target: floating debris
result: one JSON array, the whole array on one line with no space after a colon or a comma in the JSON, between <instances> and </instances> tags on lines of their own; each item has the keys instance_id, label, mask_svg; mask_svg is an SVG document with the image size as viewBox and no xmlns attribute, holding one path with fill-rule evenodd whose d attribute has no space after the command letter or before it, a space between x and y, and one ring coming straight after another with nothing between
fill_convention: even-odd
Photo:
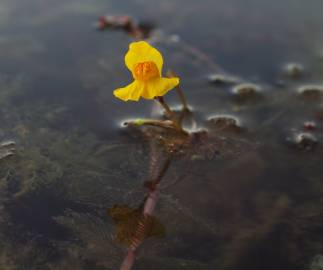
<instances>
[{"instance_id":1,"label":"floating debris","mask_svg":"<svg viewBox=\"0 0 323 270\"><path fill-rule=\"evenodd\" d=\"M7 147L5 148L11 147L15 147L16 143L14 141L8 140L10 141L5 141L0 144L0 147Z\"/></svg>"},{"instance_id":2,"label":"floating debris","mask_svg":"<svg viewBox=\"0 0 323 270\"><path fill-rule=\"evenodd\" d=\"M138 31L140 34L141 38L148 38L152 35L151 34L155 28L155 24L153 22L149 21L140 21L137 26Z\"/></svg>"},{"instance_id":3,"label":"floating debris","mask_svg":"<svg viewBox=\"0 0 323 270\"><path fill-rule=\"evenodd\" d=\"M131 36L136 38L140 38L144 39L149 37L152 31L155 27L153 23L145 21L138 22L138 23L134 22L133 18L127 15L106 15L108 16L103 16L99 17L97 24L97 28L100 30L110 29L115 30L120 30L125 32Z\"/></svg>"},{"instance_id":4,"label":"floating debris","mask_svg":"<svg viewBox=\"0 0 323 270\"><path fill-rule=\"evenodd\" d=\"M305 85L298 88L298 93L301 97L306 99L313 100L319 99L323 97L323 85Z\"/></svg>"},{"instance_id":5,"label":"floating debris","mask_svg":"<svg viewBox=\"0 0 323 270\"><path fill-rule=\"evenodd\" d=\"M287 77L296 79L302 76L304 72L304 66L298 63L288 63L284 66L283 71L284 73Z\"/></svg>"},{"instance_id":6,"label":"floating debris","mask_svg":"<svg viewBox=\"0 0 323 270\"><path fill-rule=\"evenodd\" d=\"M6 151L4 152L0 150L0 160L2 160L6 158L10 157L14 155L14 152L10 151Z\"/></svg>"},{"instance_id":7,"label":"floating debris","mask_svg":"<svg viewBox=\"0 0 323 270\"><path fill-rule=\"evenodd\" d=\"M259 94L261 91L261 87L257 85L248 83L242 83L244 84L239 84L233 87L232 91L235 96L236 100L240 102L245 102L254 100L258 98L259 98Z\"/></svg>"},{"instance_id":8,"label":"floating debris","mask_svg":"<svg viewBox=\"0 0 323 270\"><path fill-rule=\"evenodd\" d=\"M16 145L14 141L5 141L0 143L0 160L1 160L14 155L16 149L15 148Z\"/></svg>"},{"instance_id":9,"label":"floating debris","mask_svg":"<svg viewBox=\"0 0 323 270\"><path fill-rule=\"evenodd\" d=\"M208 123L210 123L212 127L218 130L225 131L237 132L241 132L242 130L242 128L239 120L235 117L228 115L217 115L219 116L214 116L209 118L208 121Z\"/></svg>"},{"instance_id":10,"label":"floating debris","mask_svg":"<svg viewBox=\"0 0 323 270\"><path fill-rule=\"evenodd\" d=\"M117 30L121 29L127 31L129 31L131 27L132 23L131 17L126 15L121 15L117 16L107 15L108 16L103 16L99 17L97 25L99 30L103 30L107 28L112 29L117 29Z\"/></svg>"},{"instance_id":11,"label":"floating debris","mask_svg":"<svg viewBox=\"0 0 323 270\"><path fill-rule=\"evenodd\" d=\"M308 151L312 150L317 146L318 142L315 136L311 133L296 133L293 138L288 138L288 142L290 142L291 143L293 147L295 147L300 150L304 151Z\"/></svg>"},{"instance_id":12,"label":"floating debris","mask_svg":"<svg viewBox=\"0 0 323 270\"><path fill-rule=\"evenodd\" d=\"M207 76L208 81L213 84L233 84L238 82L238 79L235 77L227 75L221 74L211 74Z\"/></svg>"},{"instance_id":13,"label":"floating debris","mask_svg":"<svg viewBox=\"0 0 323 270\"><path fill-rule=\"evenodd\" d=\"M316 123L313 121L306 121L303 126L304 126L304 129L310 131L315 130L317 127Z\"/></svg>"}]
</instances>

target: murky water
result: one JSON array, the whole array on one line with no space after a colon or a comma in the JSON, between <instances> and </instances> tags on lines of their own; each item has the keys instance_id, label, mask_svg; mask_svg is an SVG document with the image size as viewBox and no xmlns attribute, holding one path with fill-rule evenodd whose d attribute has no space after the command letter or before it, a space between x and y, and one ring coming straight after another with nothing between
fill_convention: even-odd
<instances>
[{"instance_id":1,"label":"murky water","mask_svg":"<svg viewBox=\"0 0 323 270\"><path fill-rule=\"evenodd\" d=\"M78 1L4 0L0 4L0 143L0 269L118 269L127 251L126 238L115 237L120 232L126 233L131 222L115 224L110 211L118 206L136 218L146 195L143 185L151 176L152 159L154 135L147 141L138 130L122 127L122 122L129 118L144 117L161 117L160 108L148 101L123 103L112 96L112 90L128 83L132 78L123 63L124 54L132 38L122 31L97 31L95 24L99 16L107 14L129 14L138 20L151 21L158 27L151 38L164 56L166 67L175 70L181 78L182 86L193 112L185 118L185 127L195 129L208 128L208 135L197 143L189 146L172 159L158 190L158 201L154 216L159 229L152 234L161 237L145 239L138 252L134 269L323 269L323 168L322 130L323 120L323 4L320 0L300 1L231 0L121 1ZM173 108L180 105L176 92L172 91L166 97ZM155 167L162 168L166 158L157 153ZM222 81L213 74L230 76L228 81Z\"/></svg>"}]
</instances>

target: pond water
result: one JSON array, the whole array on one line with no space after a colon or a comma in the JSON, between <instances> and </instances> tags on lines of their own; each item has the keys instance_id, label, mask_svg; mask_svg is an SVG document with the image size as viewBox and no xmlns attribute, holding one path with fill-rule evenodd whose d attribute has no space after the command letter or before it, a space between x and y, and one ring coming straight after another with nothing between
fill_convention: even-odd
<instances>
[{"instance_id":1,"label":"pond water","mask_svg":"<svg viewBox=\"0 0 323 270\"><path fill-rule=\"evenodd\" d=\"M178 138L149 129L149 141L138 128L123 127L122 123L128 119L162 117L161 109L153 101L121 102L112 95L113 89L127 84L132 79L123 62L124 54L133 38L122 31L98 31L95 24L100 16L126 14L138 21L152 22L156 27L150 40L164 55L165 69L170 68L178 74L192 112L185 118L185 127L191 130L208 129L206 138L185 148L182 154L173 156L158 189L158 199L154 217L163 237L146 238L136 253L137 257L133 269L263 269L323 269L323 88L323 3L319 0L284 0L280 1L250 0L205 0L147 1L87 0L52 1L30 0L2 0L0 4L0 144L0 269L92 269L118 269L127 253L127 245L120 238L120 232L129 233L131 222L117 226L111 217L112 208L133 209L132 218L136 216L146 197L145 182L151 179L151 166L160 170L167 159L155 142L160 137L172 142ZM165 97L173 109L181 105L174 90Z\"/></svg>"}]
</instances>

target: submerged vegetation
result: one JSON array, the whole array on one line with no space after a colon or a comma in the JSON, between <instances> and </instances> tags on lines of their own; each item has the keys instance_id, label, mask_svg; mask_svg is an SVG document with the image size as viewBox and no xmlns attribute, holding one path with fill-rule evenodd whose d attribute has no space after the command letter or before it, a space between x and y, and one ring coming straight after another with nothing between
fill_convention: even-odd
<instances>
[{"instance_id":1,"label":"submerged vegetation","mask_svg":"<svg viewBox=\"0 0 323 270\"><path fill-rule=\"evenodd\" d=\"M309 54L316 33L308 33L302 41L303 32L293 31L295 22L284 25L282 34L271 17L240 13L235 7L237 1L226 1L225 9L218 4L210 24L210 6L191 1L192 11L208 14L197 20L188 13L185 1L174 20L168 14L181 0L157 6L162 29L157 29L156 24L126 16L101 16L98 24L99 30L118 30L97 33L81 23L92 20L102 8L80 1L80 5L70 5L64 12L46 4L45 15L40 12L38 19L14 17L14 34L3 32L11 38L0 40L0 50L9 51L10 61L1 67L0 85L0 270L63 270L168 269L172 270L249 269L322 269L323 244L322 229L323 219L322 148L322 78L323 64L320 53ZM272 50L265 64L257 62L260 57L257 48L274 41L291 54L280 58ZM110 91L128 80L122 71L122 52L130 41L125 61L135 81L113 93L123 101L139 101L122 103ZM223 25L232 17L242 20L237 41L227 33L237 33L234 24L228 29L217 27L218 35L213 38L213 24ZM261 71L256 64L274 66L272 73ZM40 31L39 24L52 27L61 31ZM190 43L184 41L185 34L181 28L189 29ZM232 72L227 72L214 62L215 54L218 61ZM149 13L157 9L146 2ZM166 34L177 28L180 35ZM252 30L259 23L266 29ZM317 39L314 46L320 46L322 40ZM162 69L164 60L166 65L163 78ZM278 29L270 36L272 27ZM236 48L242 49L238 58ZM23 29L15 29L17 22ZM57 41L64 41L61 48Z\"/></svg>"}]
</instances>

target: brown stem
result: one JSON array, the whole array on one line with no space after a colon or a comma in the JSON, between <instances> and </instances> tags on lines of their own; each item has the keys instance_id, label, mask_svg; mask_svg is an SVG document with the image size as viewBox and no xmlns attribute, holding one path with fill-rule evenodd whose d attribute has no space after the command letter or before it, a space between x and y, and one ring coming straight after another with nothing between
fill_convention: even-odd
<instances>
[{"instance_id":1,"label":"brown stem","mask_svg":"<svg viewBox=\"0 0 323 270\"><path fill-rule=\"evenodd\" d=\"M181 121L178 120L175 114L170 108L165 101L163 97L159 96L157 97L154 98L163 106L164 110L165 109L168 116L173 122L174 126L177 130L177 131L181 132L185 134L187 134L187 132L182 128Z\"/></svg>"},{"instance_id":2,"label":"brown stem","mask_svg":"<svg viewBox=\"0 0 323 270\"><path fill-rule=\"evenodd\" d=\"M179 86L181 85L177 85L175 88L178 95L181 101L183 108L183 110L187 111L189 110L186 98L185 97L181 87ZM178 77L177 74L170 70L167 73L167 77L171 78L176 77Z\"/></svg>"},{"instance_id":3,"label":"brown stem","mask_svg":"<svg viewBox=\"0 0 323 270\"><path fill-rule=\"evenodd\" d=\"M161 105L165 110L168 115L168 117L174 120L174 112L173 112L165 101L163 97L162 96L158 96L154 98L161 104Z\"/></svg>"},{"instance_id":4,"label":"brown stem","mask_svg":"<svg viewBox=\"0 0 323 270\"><path fill-rule=\"evenodd\" d=\"M183 106L183 109L180 114L178 120L179 124L182 125L182 123L185 117L188 113L190 113L189 109L185 109Z\"/></svg>"},{"instance_id":5,"label":"brown stem","mask_svg":"<svg viewBox=\"0 0 323 270\"><path fill-rule=\"evenodd\" d=\"M130 249L129 249L125 258L124 259L120 268L120 270L130 270L132 267L135 261L135 254L134 250Z\"/></svg>"},{"instance_id":6,"label":"brown stem","mask_svg":"<svg viewBox=\"0 0 323 270\"><path fill-rule=\"evenodd\" d=\"M176 126L172 120L165 120L147 119L135 119L137 120L132 120L124 123L125 126L154 126L164 128L176 129Z\"/></svg>"},{"instance_id":7,"label":"brown stem","mask_svg":"<svg viewBox=\"0 0 323 270\"><path fill-rule=\"evenodd\" d=\"M183 106L183 110L187 110L185 111L189 110L186 99L183 92L181 87L178 85L177 87L176 85L176 90L179 96Z\"/></svg>"}]
</instances>

